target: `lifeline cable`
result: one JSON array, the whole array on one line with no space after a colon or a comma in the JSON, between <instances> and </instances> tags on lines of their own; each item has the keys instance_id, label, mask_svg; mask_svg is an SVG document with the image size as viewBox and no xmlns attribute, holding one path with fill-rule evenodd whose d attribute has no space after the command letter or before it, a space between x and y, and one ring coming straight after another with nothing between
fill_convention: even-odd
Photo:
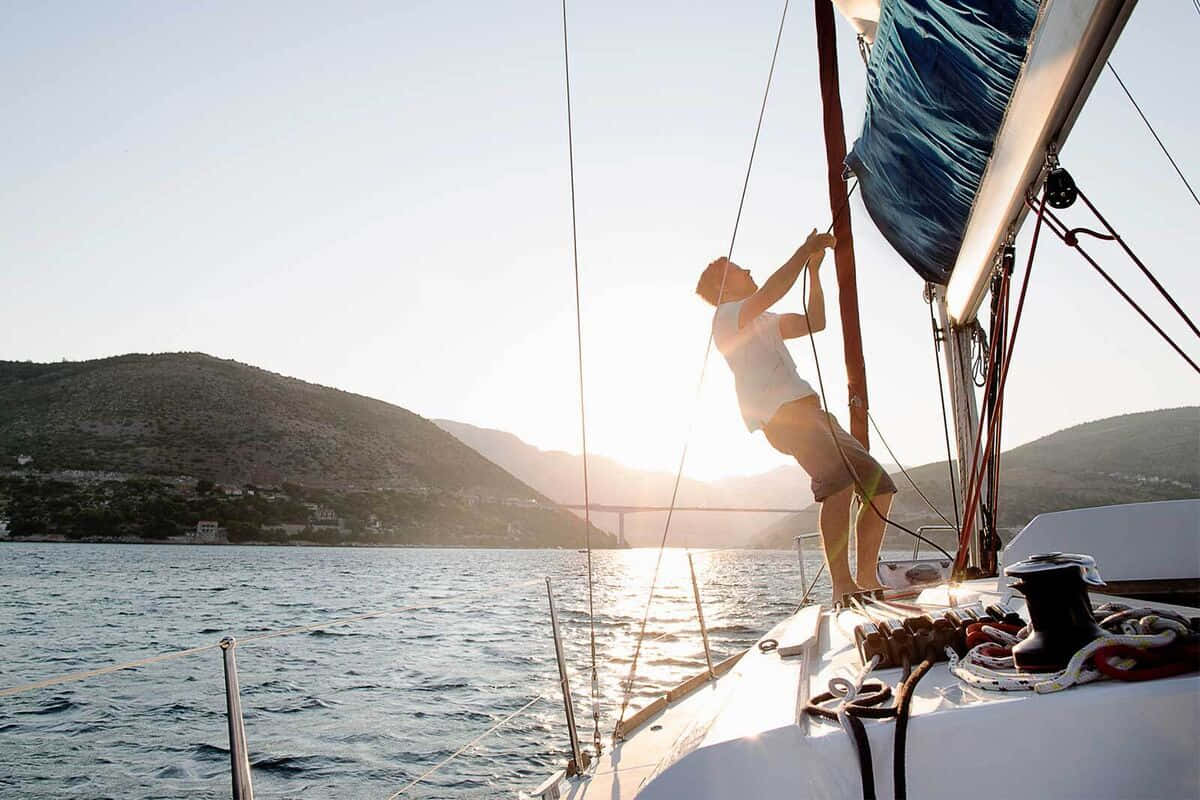
<instances>
[{"instance_id":1,"label":"lifeline cable","mask_svg":"<svg viewBox=\"0 0 1200 800\"><path fill-rule=\"evenodd\" d=\"M377 610L346 617L244 636L236 640L239 645L340 626L360 621L414 611L427 610L536 583L541 583L541 578L520 581L488 589L464 593L453 597L440 599L427 603ZM64 683L76 682L89 678L183 657L219 648L219 641L209 644L150 656L128 662L56 676L21 685L0 689L0 697L9 696Z\"/></svg>"},{"instance_id":2,"label":"lifeline cable","mask_svg":"<svg viewBox=\"0 0 1200 800\"><path fill-rule=\"evenodd\" d=\"M566 0L562 0L563 47L568 137L572 237L572 252L573 256L578 377L584 497L585 544L586 548L590 657L591 661L591 688L593 727L593 741L596 757L600 756L601 742L599 723L599 697L593 591L593 568L590 535L591 530L585 404L579 268L578 255L572 121Z\"/></svg>"},{"instance_id":3,"label":"lifeline cable","mask_svg":"<svg viewBox=\"0 0 1200 800\"><path fill-rule=\"evenodd\" d=\"M652 576L649 593L632 660L629 674L626 680L618 720L613 733L615 738L632 694L633 683L657 580L681 481L682 473L687 454L691 431L690 427L684 443L675 478L669 507ZM741 192L718 297L718 303L724 291L728 272L728 263L732 255L746 196L773 76L787 15L789 0L785 0L782 12L749 158ZM694 406L698 404L712 347L714 334L711 326L702 362ZM714 322L716 312L714 307Z\"/></svg>"},{"instance_id":4,"label":"lifeline cable","mask_svg":"<svg viewBox=\"0 0 1200 800\"><path fill-rule=\"evenodd\" d=\"M387 800L395 800L423 781L431 775L494 732L507 724L528 709L547 697L545 693L534 698L474 738L458 749L449 756L407 784L396 792L388 796Z\"/></svg>"}]
</instances>

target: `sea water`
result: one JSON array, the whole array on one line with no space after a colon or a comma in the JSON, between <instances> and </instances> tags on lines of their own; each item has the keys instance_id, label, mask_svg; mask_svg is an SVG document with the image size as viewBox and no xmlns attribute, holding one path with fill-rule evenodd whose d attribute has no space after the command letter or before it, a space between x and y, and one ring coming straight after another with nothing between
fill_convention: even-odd
<instances>
[{"instance_id":1,"label":"sea water","mask_svg":"<svg viewBox=\"0 0 1200 800\"><path fill-rule=\"evenodd\" d=\"M427 798L513 797L532 788L562 764L569 748L551 636L544 576L552 577L581 735L590 748L592 734L587 555L571 550L519 550L255 547L4 543L0 550L0 689L140 657L383 609L430 606L326 629L244 643L235 648L256 797L386 798L535 697L546 697L404 795ZM228 798L231 792L221 650L210 651L0 699L0 796L7 798ZM747 647L800 601L799 571L794 551L693 551L714 661ZM609 740L646 608L657 549L593 552L593 598L602 738ZM685 550L664 551L628 709L632 710L705 666ZM806 564L810 580L821 563L815 541ZM815 596L828 597L828 583L819 583Z\"/></svg>"}]
</instances>

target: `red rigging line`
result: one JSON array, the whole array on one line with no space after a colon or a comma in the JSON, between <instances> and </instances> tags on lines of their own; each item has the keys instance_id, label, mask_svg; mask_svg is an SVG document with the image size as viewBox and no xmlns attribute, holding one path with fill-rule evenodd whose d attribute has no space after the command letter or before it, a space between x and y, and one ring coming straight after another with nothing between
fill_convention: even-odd
<instances>
[{"instance_id":1,"label":"red rigging line","mask_svg":"<svg viewBox=\"0 0 1200 800\"><path fill-rule=\"evenodd\" d=\"M985 475L983 464L987 462L996 443L997 426L1001 417L1002 401L1012 360L1015 342L1018 332L1040 235L1045 217L1045 197L1047 189L1044 185L1042 202L1039 207L1025 272L1009 336L1004 347L1004 357L995 391L996 409L990 420L986 445L981 463L976 460L984 427L982 421L975 445L975 453L972 457L971 481L968 485L968 496L964 508L963 524L959 537L959 546L954 565L954 574L960 574L964 568L967 554L967 541L981 498ZM994 354L989 360L988 370L989 376L984 385L991 385L990 378L995 366ZM993 335L992 350L996 353L997 337Z\"/></svg>"},{"instance_id":2,"label":"red rigging line","mask_svg":"<svg viewBox=\"0 0 1200 800\"><path fill-rule=\"evenodd\" d=\"M1085 228L1070 228L1047 207L1044 201L1036 207L1045 210L1048 223L1047 227L1067 245L1075 249L1084 259L1142 318L1195 372L1200 373L1200 367L1182 348L1099 264L1079 243L1079 233L1085 233L1105 240L1112 239L1120 241L1119 237L1100 234ZM1165 291L1158 282L1148 275L1156 286L1172 306L1176 306L1173 299ZM1122 245L1140 267L1147 273L1146 269L1127 246ZM1193 324L1188 316L1180 309L1176 309L1190 328ZM1033 202L1027 201L1031 208L1035 208Z\"/></svg>"}]
</instances>

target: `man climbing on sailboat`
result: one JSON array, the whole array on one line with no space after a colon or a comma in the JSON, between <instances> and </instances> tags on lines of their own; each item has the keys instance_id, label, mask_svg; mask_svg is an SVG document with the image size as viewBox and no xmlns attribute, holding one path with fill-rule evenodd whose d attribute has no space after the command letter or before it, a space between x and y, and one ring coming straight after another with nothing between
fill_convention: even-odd
<instances>
[{"instance_id":1,"label":"man climbing on sailboat","mask_svg":"<svg viewBox=\"0 0 1200 800\"><path fill-rule=\"evenodd\" d=\"M824 329L827 320L819 270L826 250L835 244L834 236L813 231L794 255L759 287L747 270L722 257L705 267L695 292L716 308L713 324L714 341L734 374L738 401L745 424L751 432L761 429L774 449L794 457L811 478L813 498L821 504L819 526L834 598L881 588L875 573L887 516L896 488L890 477L864 447L823 410L814 388L799 375L784 340L811 335ZM807 262L809 293L806 314L777 314L767 311L792 288ZM848 554L851 495L858 490L863 503L855 521L857 545L857 576L851 576Z\"/></svg>"}]
</instances>

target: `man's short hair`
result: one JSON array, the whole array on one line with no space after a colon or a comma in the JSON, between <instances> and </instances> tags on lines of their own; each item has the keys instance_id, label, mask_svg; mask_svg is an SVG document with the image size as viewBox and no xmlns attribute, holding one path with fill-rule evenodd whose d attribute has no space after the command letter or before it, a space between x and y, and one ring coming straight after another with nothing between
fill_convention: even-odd
<instances>
[{"instance_id":1,"label":"man's short hair","mask_svg":"<svg viewBox=\"0 0 1200 800\"><path fill-rule=\"evenodd\" d=\"M718 305L724 275L728 262L722 259L709 264L702 273L696 287L696 293L713 306Z\"/></svg>"}]
</instances>

